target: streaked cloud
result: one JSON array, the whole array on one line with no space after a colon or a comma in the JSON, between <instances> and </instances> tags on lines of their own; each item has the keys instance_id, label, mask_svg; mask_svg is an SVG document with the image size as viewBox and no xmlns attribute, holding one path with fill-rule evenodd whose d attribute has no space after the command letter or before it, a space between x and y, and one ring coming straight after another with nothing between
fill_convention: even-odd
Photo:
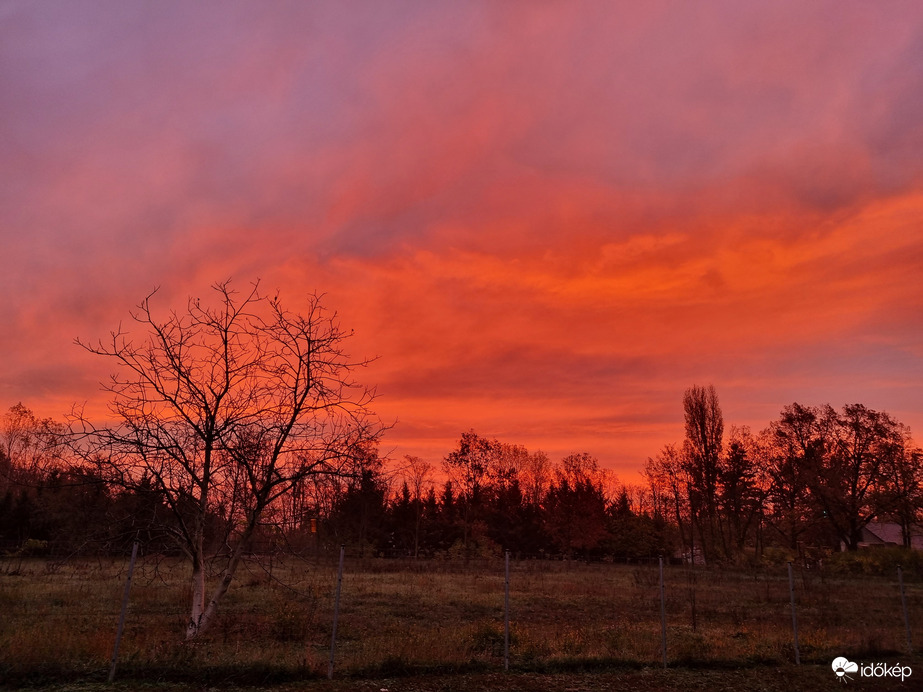
<instances>
[{"instance_id":1,"label":"streaked cloud","mask_svg":"<svg viewBox=\"0 0 923 692\"><path fill-rule=\"evenodd\" d=\"M318 289L357 332L355 348L380 357L366 374L380 386L382 415L399 420L385 446L438 459L465 428L554 452L588 450L629 476L660 445L682 436L681 392L693 383L715 383L730 422L763 425L787 403L861 402L890 411L916 429L921 428L923 216L923 8L916 3L833 2L752 4L728 1L695 3L194 3L7 3L0 12L0 284L4 291L0 398L57 416L68 401L92 398L103 368L70 346L74 337L106 334L156 284L167 304L229 276L280 287L286 295Z\"/></svg>"}]
</instances>

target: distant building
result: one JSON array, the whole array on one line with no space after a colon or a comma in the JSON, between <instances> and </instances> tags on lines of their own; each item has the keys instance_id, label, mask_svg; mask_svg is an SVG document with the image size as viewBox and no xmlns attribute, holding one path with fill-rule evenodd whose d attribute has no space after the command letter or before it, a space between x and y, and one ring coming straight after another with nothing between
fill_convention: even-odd
<instances>
[{"instance_id":1,"label":"distant building","mask_svg":"<svg viewBox=\"0 0 923 692\"><path fill-rule=\"evenodd\" d=\"M877 522L873 521L861 530L861 537L858 545L859 549L882 547L901 547L903 543L902 532L900 524L889 522ZM915 550L923 550L923 529L915 525L912 529L911 542L911 548ZM845 543L841 543L841 551L846 549Z\"/></svg>"}]
</instances>

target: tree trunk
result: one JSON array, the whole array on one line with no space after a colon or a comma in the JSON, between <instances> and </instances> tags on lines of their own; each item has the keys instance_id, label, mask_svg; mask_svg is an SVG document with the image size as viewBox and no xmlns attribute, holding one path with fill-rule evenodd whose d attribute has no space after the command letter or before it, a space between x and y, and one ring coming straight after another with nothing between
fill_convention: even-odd
<instances>
[{"instance_id":1,"label":"tree trunk","mask_svg":"<svg viewBox=\"0 0 923 692\"><path fill-rule=\"evenodd\" d=\"M192 595L192 602L190 618L186 630L186 641L195 638L201 629L201 624L205 608L205 577L206 573L204 557L203 543L200 537L193 556Z\"/></svg>"},{"instance_id":2,"label":"tree trunk","mask_svg":"<svg viewBox=\"0 0 923 692\"><path fill-rule=\"evenodd\" d=\"M187 628L186 639L188 641L196 638L205 632L213 622L219 605L228 590L257 523L257 516L252 516L235 548L227 565L223 571L219 581L206 605L204 600L205 588L205 576L204 563L197 573L194 567L194 580L198 575L198 580L194 581L192 618Z\"/></svg>"},{"instance_id":3,"label":"tree trunk","mask_svg":"<svg viewBox=\"0 0 923 692\"><path fill-rule=\"evenodd\" d=\"M911 522L907 520L903 515L900 522L901 526L902 544L904 548L909 549L912 547L912 533Z\"/></svg>"},{"instance_id":4,"label":"tree trunk","mask_svg":"<svg viewBox=\"0 0 923 692\"><path fill-rule=\"evenodd\" d=\"M228 590L233 578L240 560L241 555L243 551L242 544L239 544L236 549L228 565L222 573L222 577L212 594L207 606L201 616L198 629L194 636L198 636L207 630L212 623L217 613L218 605Z\"/></svg>"},{"instance_id":5,"label":"tree trunk","mask_svg":"<svg viewBox=\"0 0 923 692\"><path fill-rule=\"evenodd\" d=\"M859 543L861 542L862 534L861 528L851 526L849 531L848 540L848 551L857 551L859 548Z\"/></svg>"}]
</instances>

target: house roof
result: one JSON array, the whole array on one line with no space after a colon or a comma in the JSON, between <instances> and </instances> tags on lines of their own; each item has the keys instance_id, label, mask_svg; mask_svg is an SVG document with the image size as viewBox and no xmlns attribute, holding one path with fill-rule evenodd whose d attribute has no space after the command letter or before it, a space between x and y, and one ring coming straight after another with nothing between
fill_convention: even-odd
<instances>
[{"instance_id":1,"label":"house roof","mask_svg":"<svg viewBox=\"0 0 923 692\"><path fill-rule=\"evenodd\" d=\"M862 530L862 543L876 545L903 545L903 540L901 526L893 522L880 522L872 521ZM913 526L911 532L911 546L916 549L923 549L923 530L918 526Z\"/></svg>"},{"instance_id":2,"label":"house roof","mask_svg":"<svg viewBox=\"0 0 923 692\"><path fill-rule=\"evenodd\" d=\"M901 545L903 541L901 528L899 524L890 522L870 522L865 528L863 532L863 542L872 543L887 543Z\"/></svg>"}]
</instances>

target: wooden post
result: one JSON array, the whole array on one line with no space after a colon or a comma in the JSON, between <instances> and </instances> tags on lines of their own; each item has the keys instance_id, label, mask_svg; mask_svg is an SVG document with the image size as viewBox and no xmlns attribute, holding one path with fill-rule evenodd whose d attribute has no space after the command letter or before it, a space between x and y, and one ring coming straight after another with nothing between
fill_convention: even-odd
<instances>
[{"instance_id":1,"label":"wooden post","mask_svg":"<svg viewBox=\"0 0 923 692\"><path fill-rule=\"evenodd\" d=\"M330 655L328 667L328 679L332 679L333 675L334 667L335 648L338 620L342 580L345 551L345 545L341 545L338 570L337 582L335 594L334 614L331 641Z\"/></svg>"},{"instance_id":2,"label":"wooden post","mask_svg":"<svg viewBox=\"0 0 923 692\"><path fill-rule=\"evenodd\" d=\"M510 632L510 600L509 596L510 586L510 568L509 564L510 558L510 552L508 549L505 553L505 603L504 608L505 612L504 627L504 671L509 672L509 654Z\"/></svg>"},{"instance_id":3,"label":"wooden post","mask_svg":"<svg viewBox=\"0 0 923 692\"><path fill-rule=\"evenodd\" d=\"M901 599L903 615L905 625L907 649L908 655L912 655L912 647L911 630L902 575L902 569L901 564L897 566L898 576Z\"/></svg>"},{"instance_id":4,"label":"wooden post","mask_svg":"<svg viewBox=\"0 0 923 692\"><path fill-rule=\"evenodd\" d=\"M139 546L137 539L133 545L127 577L123 595L120 617L118 622L117 631L108 679L109 683L113 683L116 671L118 654L126 617L132 579L135 564Z\"/></svg>"},{"instance_id":5,"label":"wooden post","mask_svg":"<svg viewBox=\"0 0 923 692\"><path fill-rule=\"evenodd\" d=\"M790 595L794 643L795 661L797 665L800 665L800 657L796 608L792 562L788 561L788 573L790 589Z\"/></svg>"}]
</instances>

